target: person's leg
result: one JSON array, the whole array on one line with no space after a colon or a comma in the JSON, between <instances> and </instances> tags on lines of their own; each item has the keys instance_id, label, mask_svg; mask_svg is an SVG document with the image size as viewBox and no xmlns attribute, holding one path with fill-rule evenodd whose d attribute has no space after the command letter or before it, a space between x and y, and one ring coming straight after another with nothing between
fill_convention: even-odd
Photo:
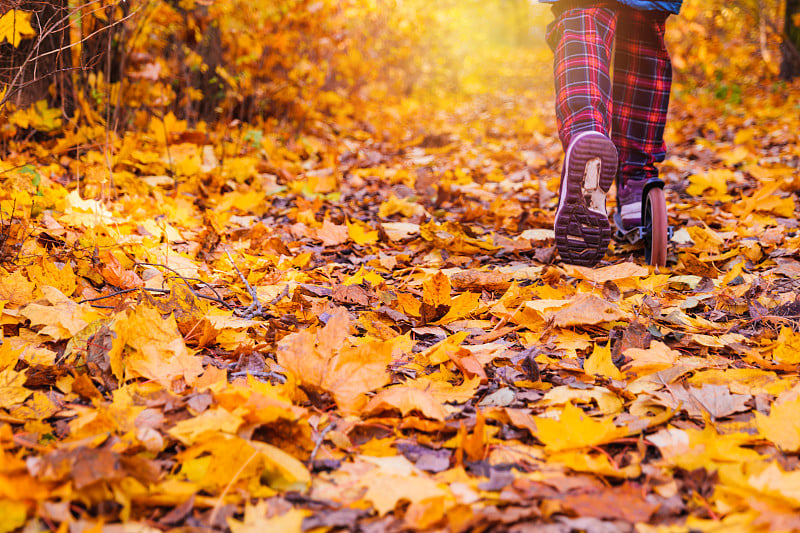
<instances>
[{"instance_id":1,"label":"person's leg","mask_svg":"<svg viewBox=\"0 0 800 533\"><path fill-rule=\"evenodd\" d=\"M659 176L655 164L663 161L665 157L664 129L667 117L672 77L672 64L664 41L665 23L668 14L663 12L622 9L619 15L614 61L612 138L619 152L620 164L618 179L618 207L624 226L628 229L641 223L641 195L646 180Z\"/></svg>"},{"instance_id":2,"label":"person's leg","mask_svg":"<svg viewBox=\"0 0 800 533\"><path fill-rule=\"evenodd\" d=\"M610 66L617 18L616 8L613 4L584 6L574 1L556 9L556 19L548 30L548 40L555 53L556 113L559 133L565 152L558 206L554 226L558 251L563 261L586 266L594 266L605 256L611 236L611 231L605 204L605 195L613 182L617 170L618 160L617 152L610 138L612 101L611 96Z\"/></svg>"}]
</instances>

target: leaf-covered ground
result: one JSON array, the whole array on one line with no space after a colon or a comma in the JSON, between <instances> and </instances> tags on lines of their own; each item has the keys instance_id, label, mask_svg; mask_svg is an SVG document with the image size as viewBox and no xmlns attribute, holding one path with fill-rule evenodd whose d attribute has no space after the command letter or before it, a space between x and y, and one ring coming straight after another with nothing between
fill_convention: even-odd
<instances>
[{"instance_id":1,"label":"leaf-covered ground","mask_svg":"<svg viewBox=\"0 0 800 533\"><path fill-rule=\"evenodd\" d=\"M739 96L677 87L669 131L670 156L662 169L674 232L667 269L656 273L645 265L640 249L615 243L599 269L563 265L554 250L552 228L561 156L552 113L549 65L542 63L523 91L491 91L458 100L410 102L375 110L372 121L344 125L316 123L308 134L237 125L195 130L171 116L115 140L111 149L92 147L88 128L66 138L11 144L2 164L2 232L0 390L0 531L157 531L178 527L243 531L679 531L800 530L800 298L800 234L798 224L800 84L745 89Z\"/></svg>"}]
</instances>

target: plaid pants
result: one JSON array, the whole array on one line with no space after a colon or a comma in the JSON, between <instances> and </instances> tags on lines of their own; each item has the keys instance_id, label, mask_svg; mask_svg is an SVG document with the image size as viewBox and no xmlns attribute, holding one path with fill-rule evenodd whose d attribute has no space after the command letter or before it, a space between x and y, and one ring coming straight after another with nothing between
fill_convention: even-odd
<instances>
[{"instance_id":1,"label":"plaid pants","mask_svg":"<svg viewBox=\"0 0 800 533\"><path fill-rule=\"evenodd\" d=\"M616 146L620 156L619 179L623 186L630 179L645 179L658 176L654 164L665 159L664 128L666 123L672 77L672 65L664 40L666 12L636 10L612 1L589 2L561 1L553 9L557 19L548 27L547 40L555 54L556 112L560 137L565 151L574 135L583 131L598 131L610 137Z\"/></svg>"}]
</instances>

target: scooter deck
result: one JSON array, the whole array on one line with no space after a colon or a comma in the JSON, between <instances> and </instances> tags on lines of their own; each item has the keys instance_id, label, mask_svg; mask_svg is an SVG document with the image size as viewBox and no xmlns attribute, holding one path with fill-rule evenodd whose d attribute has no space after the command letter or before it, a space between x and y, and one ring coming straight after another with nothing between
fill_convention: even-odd
<instances>
[{"instance_id":1,"label":"scooter deck","mask_svg":"<svg viewBox=\"0 0 800 533\"><path fill-rule=\"evenodd\" d=\"M636 226L628 230L624 230L620 214L618 211L614 213L613 218L616 230L613 234L614 239L619 242L626 242L634 245L644 241L646 237L647 228L644 226ZM671 240L674 234L674 226L667 226L667 236L668 240Z\"/></svg>"}]
</instances>

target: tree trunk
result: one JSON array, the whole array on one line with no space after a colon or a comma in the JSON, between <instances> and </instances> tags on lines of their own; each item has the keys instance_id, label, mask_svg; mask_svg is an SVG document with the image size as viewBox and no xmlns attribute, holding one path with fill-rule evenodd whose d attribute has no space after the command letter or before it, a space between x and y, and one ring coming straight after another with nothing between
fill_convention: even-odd
<instances>
[{"instance_id":1,"label":"tree trunk","mask_svg":"<svg viewBox=\"0 0 800 533\"><path fill-rule=\"evenodd\" d=\"M37 32L37 37L24 40L16 48L7 42L0 45L0 82L8 87L10 101L22 107L44 99L53 107L60 108L67 117L73 115L75 102L73 90L68 10L68 0L28 1L16 0L0 0L0 14L15 9L33 13L31 24ZM56 88L52 94L48 89L52 83Z\"/></svg>"},{"instance_id":2,"label":"tree trunk","mask_svg":"<svg viewBox=\"0 0 800 533\"><path fill-rule=\"evenodd\" d=\"M800 0L786 0L784 40L781 45L782 58L781 65L780 74L783 79L790 80L796 77L800 76L800 24L800 20L797 20L800 15Z\"/></svg>"}]
</instances>

